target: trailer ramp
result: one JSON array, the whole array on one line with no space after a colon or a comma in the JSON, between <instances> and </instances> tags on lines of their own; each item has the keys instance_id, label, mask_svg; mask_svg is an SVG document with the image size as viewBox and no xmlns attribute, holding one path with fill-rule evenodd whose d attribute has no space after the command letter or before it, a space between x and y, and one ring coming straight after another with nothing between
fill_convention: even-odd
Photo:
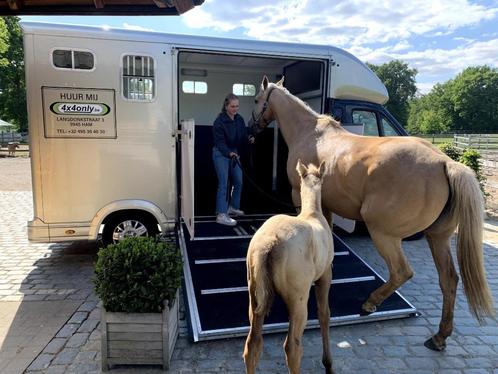
<instances>
[{"instance_id":1,"label":"trailer ramp","mask_svg":"<svg viewBox=\"0 0 498 374\"><path fill-rule=\"evenodd\" d=\"M252 216L238 219L239 224L233 228L216 224L213 217L196 218L196 236L194 240L190 240L185 226L180 229L180 244L184 258L185 289L191 333L194 341L208 340L247 335L249 330L247 281L246 274L246 255L249 242L254 233L268 217ZM335 255L333 266L333 278L329 298L331 310L331 325L341 325L408 317L416 315L417 311L400 293L396 292L381 305L376 312L368 315L361 315L361 306L371 292L385 282L370 266L354 253L338 235L334 234ZM288 327L288 314L283 302L277 295L270 313L266 318L263 329L264 333L286 331ZM308 321L307 328L319 328L314 291L311 289L308 305Z\"/></svg>"}]
</instances>

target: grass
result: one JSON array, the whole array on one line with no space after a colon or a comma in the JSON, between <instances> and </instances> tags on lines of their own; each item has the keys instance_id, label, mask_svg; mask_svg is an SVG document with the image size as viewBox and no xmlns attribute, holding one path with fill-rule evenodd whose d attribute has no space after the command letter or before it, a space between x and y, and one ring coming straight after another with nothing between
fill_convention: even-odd
<instances>
[{"instance_id":1,"label":"grass","mask_svg":"<svg viewBox=\"0 0 498 374\"><path fill-rule=\"evenodd\" d=\"M431 135L417 135L417 137L419 137L429 141L433 144L437 145L443 143L453 143L453 135L441 134L433 134Z\"/></svg>"}]
</instances>

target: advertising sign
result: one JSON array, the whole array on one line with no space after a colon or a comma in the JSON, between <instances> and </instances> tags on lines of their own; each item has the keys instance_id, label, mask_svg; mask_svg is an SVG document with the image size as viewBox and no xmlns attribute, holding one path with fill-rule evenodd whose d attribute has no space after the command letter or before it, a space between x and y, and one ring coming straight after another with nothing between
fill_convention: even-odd
<instances>
[{"instance_id":1,"label":"advertising sign","mask_svg":"<svg viewBox=\"0 0 498 374\"><path fill-rule=\"evenodd\" d=\"M115 92L113 89L93 89L50 87L42 87L42 93L44 120L45 137L50 138L116 138Z\"/></svg>"}]
</instances>

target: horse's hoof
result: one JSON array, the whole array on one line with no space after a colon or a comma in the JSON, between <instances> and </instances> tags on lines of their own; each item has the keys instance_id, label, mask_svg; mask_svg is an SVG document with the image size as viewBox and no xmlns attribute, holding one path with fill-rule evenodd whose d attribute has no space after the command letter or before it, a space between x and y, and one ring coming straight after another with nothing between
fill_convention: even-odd
<instances>
[{"instance_id":1,"label":"horse's hoof","mask_svg":"<svg viewBox=\"0 0 498 374\"><path fill-rule=\"evenodd\" d=\"M446 348L446 344L444 342L441 344L437 344L434 340L432 336L431 338L430 338L424 342L424 346L432 350L437 351L442 351Z\"/></svg>"},{"instance_id":2,"label":"horse's hoof","mask_svg":"<svg viewBox=\"0 0 498 374\"><path fill-rule=\"evenodd\" d=\"M360 313L360 315L368 315L375 312L377 308L376 307L375 305L367 301L362 305L362 309Z\"/></svg>"}]
</instances>

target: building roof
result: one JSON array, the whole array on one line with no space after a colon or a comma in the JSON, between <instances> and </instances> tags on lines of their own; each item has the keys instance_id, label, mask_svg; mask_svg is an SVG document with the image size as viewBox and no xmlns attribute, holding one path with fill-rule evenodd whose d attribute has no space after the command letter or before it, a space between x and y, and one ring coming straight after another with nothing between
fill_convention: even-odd
<instances>
[{"instance_id":1,"label":"building roof","mask_svg":"<svg viewBox=\"0 0 498 374\"><path fill-rule=\"evenodd\" d=\"M197 6L202 4L205 0L96 0L71 0L67 1L53 0L0 0L0 16L11 15L179 15Z\"/></svg>"},{"instance_id":2,"label":"building roof","mask_svg":"<svg viewBox=\"0 0 498 374\"><path fill-rule=\"evenodd\" d=\"M12 124L7 122L0 119L0 130L10 130L14 128L16 126Z\"/></svg>"}]
</instances>

